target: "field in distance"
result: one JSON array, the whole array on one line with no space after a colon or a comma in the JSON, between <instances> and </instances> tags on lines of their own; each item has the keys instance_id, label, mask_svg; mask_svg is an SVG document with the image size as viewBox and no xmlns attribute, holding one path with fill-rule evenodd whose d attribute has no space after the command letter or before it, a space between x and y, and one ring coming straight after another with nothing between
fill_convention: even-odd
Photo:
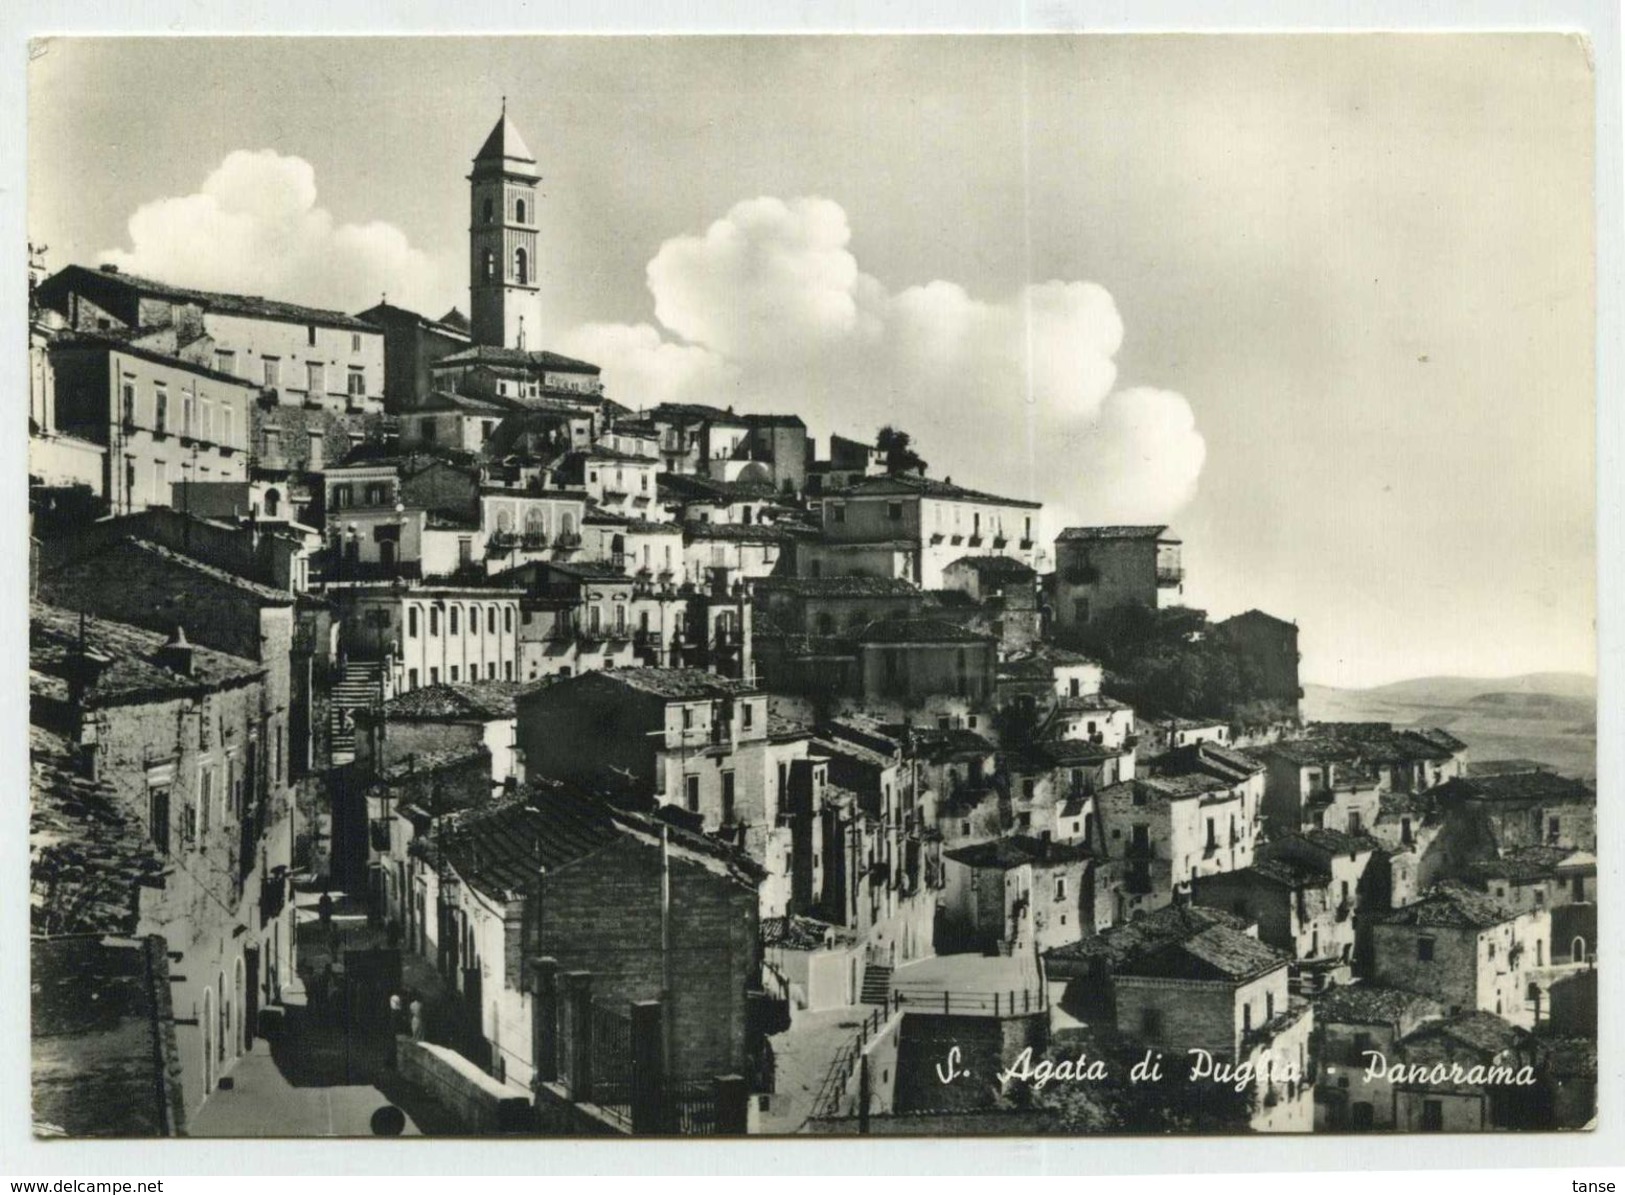
<instances>
[{"instance_id":1,"label":"field in distance","mask_svg":"<svg viewBox=\"0 0 1625 1195\"><path fill-rule=\"evenodd\" d=\"M1359 690L1305 684L1302 714L1306 721L1384 721L1403 727L1430 725L1448 730L1469 743L1469 762L1520 757L1543 763L1564 774L1588 778L1596 775L1596 678L1574 673L1542 673L1506 678L1428 677Z\"/></svg>"}]
</instances>

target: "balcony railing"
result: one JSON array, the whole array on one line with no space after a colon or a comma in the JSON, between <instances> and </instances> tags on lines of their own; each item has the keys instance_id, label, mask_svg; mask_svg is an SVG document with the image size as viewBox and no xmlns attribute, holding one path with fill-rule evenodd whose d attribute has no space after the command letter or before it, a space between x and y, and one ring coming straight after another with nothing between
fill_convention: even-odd
<instances>
[{"instance_id":1,"label":"balcony railing","mask_svg":"<svg viewBox=\"0 0 1625 1195\"><path fill-rule=\"evenodd\" d=\"M1156 581L1159 587L1171 587L1181 585L1183 581L1183 569L1179 567L1157 567L1156 572Z\"/></svg>"}]
</instances>

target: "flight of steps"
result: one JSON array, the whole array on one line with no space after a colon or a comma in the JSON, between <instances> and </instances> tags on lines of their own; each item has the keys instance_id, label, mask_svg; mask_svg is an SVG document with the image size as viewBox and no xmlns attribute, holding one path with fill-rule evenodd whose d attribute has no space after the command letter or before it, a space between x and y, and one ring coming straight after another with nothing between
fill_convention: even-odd
<instances>
[{"instance_id":1,"label":"flight of steps","mask_svg":"<svg viewBox=\"0 0 1625 1195\"><path fill-rule=\"evenodd\" d=\"M891 966L873 963L868 963L865 968L862 981L860 998L862 1003L885 1006L889 1004L893 970Z\"/></svg>"},{"instance_id":2,"label":"flight of steps","mask_svg":"<svg viewBox=\"0 0 1625 1195\"><path fill-rule=\"evenodd\" d=\"M348 662L332 691L330 721L330 747L334 762L345 762L354 758L356 741L353 717L346 717L346 712L371 707L381 702L383 693L383 663L379 661L352 661Z\"/></svg>"}]
</instances>

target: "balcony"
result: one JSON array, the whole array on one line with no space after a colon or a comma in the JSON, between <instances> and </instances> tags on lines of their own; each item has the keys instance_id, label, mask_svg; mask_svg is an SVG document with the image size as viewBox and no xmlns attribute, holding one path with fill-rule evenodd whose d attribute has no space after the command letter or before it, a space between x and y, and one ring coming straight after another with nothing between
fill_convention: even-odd
<instances>
[{"instance_id":1,"label":"balcony","mask_svg":"<svg viewBox=\"0 0 1625 1195\"><path fill-rule=\"evenodd\" d=\"M1159 566L1156 570L1156 582L1159 587L1176 587L1182 585L1184 576L1182 567L1163 567Z\"/></svg>"},{"instance_id":2,"label":"balcony","mask_svg":"<svg viewBox=\"0 0 1625 1195\"><path fill-rule=\"evenodd\" d=\"M548 535L544 532L526 532L520 539L520 545L526 550L545 550L548 546L550 541Z\"/></svg>"}]
</instances>

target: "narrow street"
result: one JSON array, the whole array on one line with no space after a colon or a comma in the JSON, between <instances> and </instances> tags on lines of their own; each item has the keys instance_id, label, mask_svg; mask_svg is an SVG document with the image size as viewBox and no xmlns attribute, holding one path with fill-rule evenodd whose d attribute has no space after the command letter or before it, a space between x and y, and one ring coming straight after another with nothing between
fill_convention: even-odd
<instances>
[{"instance_id":1,"label":"narrow street","mask_svg":"<svg viewBox=\"0 0 1625 1195\"><path fill-rule=\"evenodd\" d=\"M394 1038L386 999L375 1009L364 1004L361 992L345 999L344 953L384 947L384 930L369 923L362 902L335 892L331 931L324 930L318 910L319 891L296 893L299 982L285 990L283 1024L274 1041L262 1038L226 1072L224 1081L192 1120L192 1135L226 1137L371 1136L387 1130L374 1121L382 1109L398 1108L405 1122L398 1135L456 1135L460 1126L446 1110L400 1078L393 1067ZM402 954L402 985L422 997L430 1024L447 1023L445 997L434 969L414 956Z\"/></svg>"}]
</instances>

